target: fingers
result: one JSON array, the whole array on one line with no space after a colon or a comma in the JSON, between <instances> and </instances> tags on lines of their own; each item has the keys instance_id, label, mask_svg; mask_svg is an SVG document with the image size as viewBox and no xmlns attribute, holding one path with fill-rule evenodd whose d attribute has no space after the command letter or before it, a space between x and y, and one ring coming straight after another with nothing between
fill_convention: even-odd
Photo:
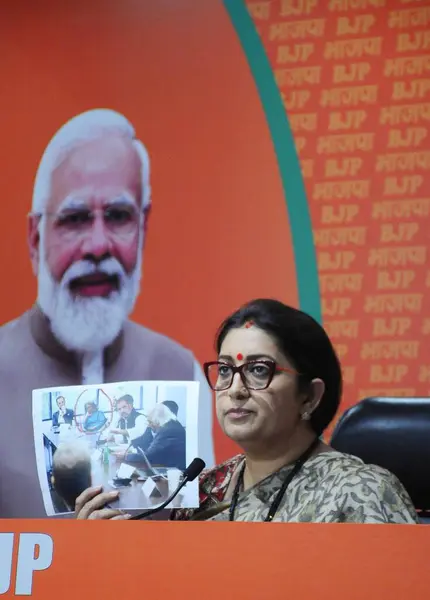
<instances>
[{"instance_id":1,"label":"fingers","mask_svg":"<svg viewBox=\"0 0 430 600\"><path fill-rule=\"evenodd\" d=\"M85 504L89 501L96 496L101 493L103 487L99 486L88 488L81 493L76 500L75 505L75 509L76 513L80 512Z\"/></svg>"},{"instance_id":2,"label":"fingers","mask_svg":"<svg viewBox=\"0 0 430 600\"><path fill-rule=\"evenodd\" d=\"M128 514L122 514L115 516L111 519L114 520L126 520L130 519L132 515Z\"/></svg>"},{"instance_id":3,"label":"fingers","mask_svg":"<svg viewBox=\"0 0 430 600\"><path fill-rule=\"evenodd\" d=\"M110 502L118 498L120 492L116 491L108 493L102 493L101 488L90 488L84 491L77 499L75 507L76 519L103 518L111 518L111 516L98 517L90 516L95 512L101 513L104 506ZM118 514L119 511L111 509L106 509L114 512L114 514Z\"/></svg>"},{"instance_id":4,"label":"fingers","mask_svg":"<svg viewBox=\"0 0 430 600\"><path fill-rule=\"evenodd\" d=\"M125 517L121 510L109 509L106 508L104 509L92 511L87 520L98 520L102 519L106 520L111 519L121 520Z\"/></svg>"}]
</instances>

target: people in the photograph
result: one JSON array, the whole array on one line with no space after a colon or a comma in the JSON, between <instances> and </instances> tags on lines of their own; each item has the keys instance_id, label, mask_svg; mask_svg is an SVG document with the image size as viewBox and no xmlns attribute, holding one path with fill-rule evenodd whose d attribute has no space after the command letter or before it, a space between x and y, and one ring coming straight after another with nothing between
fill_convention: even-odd
<instances>
[{"instance_id":1,"label":"people in the photograph","mask_svg":"<svg viewBox=\"0 0 430 600\"><path fill-rule=\"evenodd\" d=\"M73 424L74 414L74 410L66 407L66 399L62 396L57 396L56 402L58 410L53 413L52 418L52 427L56 428L64 424L69 425L69 426Z\"/></svg>"},{"instance_id":2,"label":"people in the photograph","mask_svg":"<svg viewBox=\"0 0 430 600\"><path fill-rule=\"evenodd\" d=\"M223 432L241 447L242 453L203 473L200 478L200 507L196 509L181 509L172 513L172 520L202 519L222 521L352 523L417 523L417 515L409 496L397 478L385 469L364 463L358 458L335 451L320 438L339 408L342 390L342 371L333 346L324 329L312 318L301 311L274 300L262 299L250 302L229 316L221 325L216 340L217 360L204 364L207 378L216 395L216 413ZM98 489L88 489L76 502L77 518L130 518L115 510L103 507L112 499Z\"/></svg>"},{"instance_id":3,"label":"people in the photograph","mask_svg":"<svg viewBox=\"0 0 430 600\"><path fill-rule=\"evenodd\" d=\"M83 428L85 432L93 433L101 431L105 426L108 420L106 416L103 411L99 410L99 409L95 401L90 401L85 404L85 415L83 424Z\"/></svg>"},{"instance_id":4,"label":"people in the photograph","mask_svg":"<svg viewBox=\"0 0 430 600\"><path fill-rule=\"evenodd\" d=\"M0 517L41 517L45 515L38 480L34 449L30 406L33 390L47 387L110 382L149 380L200 381L198 453L209 466L214 464L212 428L212 395L201 368L192 353L173 340L134 322L130 318L141 288L143 256L151 204L150 163L147 151L131 124L123 115L108 109L96 109L78 115L63 125L50 141L42 157L36 176L28 225L28 242L32 267L37 281L37 297L34 305L22 315L0 328L0 378L2 395L10 399L11 410L6 423L0 426L0 440L7 444L12 431L20 430L23 434L19 454L15 453L7 467L0 467L0 481L7 480L9 484L0 491Z\"/></svg>"},{"instance_id":5,"label":"people in the photograph","mask_svg":"<svg viewBox=\"0 0 430 600\"><path fill-rule=\"evenodd\" d=\"M75 502L81 491L87 487L91 486L92 479L91 468L91 456L87 446L74 440L74 443L60 443L53 456L52 480L52 484L55 491L65 504L66 511L73 511L75 506Z\"/></svg>"},{"instance_id":6,"label":"people in the photograph","mask_svg":"<svg viewBox=\"0 0 430 600\"><path fill-rule=\"evenodd\" d=\"M106 437L108 441L114 440L116 435L122 436L122 442L127 443L143 435L149 425L146 418L134 408L134 398L129 394L125 394L116 399L116 409L119 416L116 423L108 431Z\"/></svg>"},{"instance_id":7,"label":"people in the photograph","mask_svg":"<svg viewBox=\"0 0 430 600\"><path fill-rule=\"evenodd\" d=\"M165 405L175 416L177 419L179 411L179 407L177 403L171 400L166 400L161 403L161 404Z\"/></svg>"},{"instance_id":8,"label":"people in the photograph","mask_svg":"<svg viewBox=\"0 0 430 600\"><path fill-rule=\"evenodd\" d=\"M186 434L184 426L178 421L177 417L168 407L165 403L156 404L147 417L149 429L153 431L152 440L148 440L148 432L137 438L132 442L132 446L138 451L134 453L127 452L124 456L125 462L142 462L140 451L143 451L151 466L158 466L176 468L182 471L186 469Z\"/></svg>"},{"instance_id":9,"label":"people in the photograph","mask_svg":"<svg viewBox=\"0 0 430 600\"><path fill-rule=\"evenodd\" d=\"M139 438L138 443L139 448L146 452L153 440L156 434L156 430L152 429L152 427L148 424L147 428ZM167 407L173 414L177 419L179 411L178 405L175 401L167 400L160 403Z\"/></svg>"}]
</instances>

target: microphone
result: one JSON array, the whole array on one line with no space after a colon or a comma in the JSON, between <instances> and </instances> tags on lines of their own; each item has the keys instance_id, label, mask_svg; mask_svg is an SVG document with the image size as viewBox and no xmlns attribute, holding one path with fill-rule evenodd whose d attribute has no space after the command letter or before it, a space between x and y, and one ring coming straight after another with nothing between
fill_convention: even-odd
<instances>
[{"instance_id":1,"label":"microphone","mask_svg":"<svg viewBox=\"0 0 430 600\"><path fill-rule=\"evenodd\" d=\"M199 458L195 458L185 470L183 473L181 481L179 485L171 495L160 505L136 515L132 516L129 520L139 520L144 519L164 509L178 494L183 487L189 482L194 481L206 466L204 461Z\"/></svg>"},{"instance_id":2,"label":"microphone","mask_svg":"<svg viewBox=\"0 0 430 600\"><path fill-rule=\"evenodd\" d=\"M141 456L143 460L144 464L144 468L148 475L150 477L151 477L158 474L157 473L152 466L150 462L142 448L138 446L135 447L137 451Z\"/></svg>"}]
</instances>

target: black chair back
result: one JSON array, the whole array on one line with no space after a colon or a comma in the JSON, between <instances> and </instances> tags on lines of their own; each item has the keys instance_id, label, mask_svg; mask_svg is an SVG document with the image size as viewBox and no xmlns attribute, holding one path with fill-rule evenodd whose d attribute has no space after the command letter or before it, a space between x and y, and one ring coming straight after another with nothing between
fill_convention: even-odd
<instances>
[{"instance_id":1,"label":"black chair back","mask_svg":"<svg viewBox=\"0 0 430 600\"><path fill-rule=\"evenodd\" d=\"M366 398L345 412L335 427L330 444L336 450L357 456L366 463L375 464L387 469L397 476L408 492L423 522L430 522L430 398L375 398Z\"/></svg>"}]
</instances>

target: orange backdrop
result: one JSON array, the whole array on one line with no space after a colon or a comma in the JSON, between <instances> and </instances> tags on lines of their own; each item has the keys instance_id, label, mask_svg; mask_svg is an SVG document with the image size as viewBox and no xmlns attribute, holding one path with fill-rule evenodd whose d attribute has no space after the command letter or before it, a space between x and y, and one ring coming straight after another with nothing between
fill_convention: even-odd
<instances>
[{"instance_id":1,"label":"orange backdrop","mask_svg":"<svg viewBox=\"0 0 430 600\"><path fill-rule=\"evenodd\" d=\"M213 338L219 322L237 306L255 296L274 296L297 305L294 263L285 203L272 144L255 86L235 32L222 5L218 0L111 1L99 0L67 2L11 0L3 4L0 25L0 52L2 68L0 126L3 142L0 147L1 181L7 223L0 238L3 278L14 292L2 295L1 316L3 323L21 314L35 300L36 282L31 272L26 243L26 215L30 208L33 180L42 153L50 138L65 121L82 111L95 107L111 107L126 115L150 151L152 163L153 211L145 254L143 290L133 318L193 349L200 362L213 357ZM216 454L221 459L232 454L234 446L222 436L216 426Z\"/></svg>"},{"instance_id":2,"label":"orange backdrop","mask_svg":"<svg viewBox=\"0 0 430 600\"><path fill-rule=\"evenodd\" d=\"M11 0L2 3L0 42L2 73L0 103L2 186L6 224L0 242L4 282L15 291L2 297L1 307L3 323L21 313L34 301L36 286L31 273L25 239L25 215L29 211L33 179L42 151L57 128L75 114L93 107L111 107L127 115L152 154L154 209L144 261L144 287L133 318L190 346L201 362L213 356L212 341L218 322L241 303L255 296L273 296L298 305L297 271L306 277L306 266L293 254L287 207L294 207L295 195L285 198L276 157L258 87L228 13L242 4L241 0L180 0L141 0L74 2ZM430 395L429 351L430 321L425 309L430 305L429 237L430 109L430 4L429 0L269 0L247 3L287 110L301 164L311 215L318 265L321 309L325 325L342 359L346 384L342 410L367 395ZM217 460L231 455L235 448L215 429Z\"/></svg>"},{"instance_id":3,"label":"orange backdrop","mask_svg":"<svg viewBox=\"0 0 430 600\"><path fill-rule=\"evenodd\" d=\"M247 3L267 54L288 114L300 159L311 214L318 265L323 322L340 355L344 367L345 387L342 410L367 396L430 396L430 322L428 310L430 303L430 228L430 2L425 0L272 0Z\"/></svg>"}]
</instances>

